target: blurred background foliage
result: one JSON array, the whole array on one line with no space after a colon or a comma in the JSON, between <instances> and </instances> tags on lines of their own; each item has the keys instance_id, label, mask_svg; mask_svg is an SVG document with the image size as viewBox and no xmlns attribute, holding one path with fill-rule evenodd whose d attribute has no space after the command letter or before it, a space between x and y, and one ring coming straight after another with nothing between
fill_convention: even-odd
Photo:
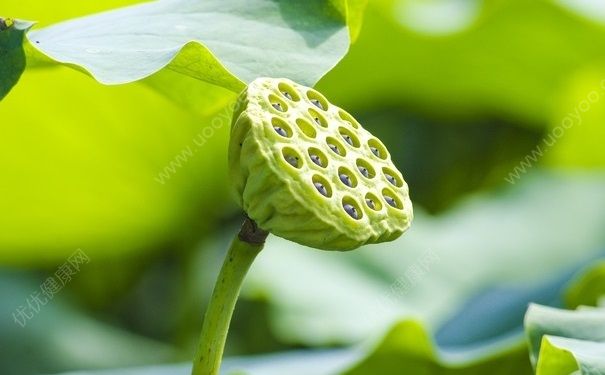
<instances>
[{"instance_id":1,"label":"blurred background foliage","mask_svg":"<svg viewBox=\"0 0 605 375\"><path fill-rule=\"evenodd\" d=\"M605 90L605 12L593 2L500 0L370 0L359 37L343 60L316 86L332 101L353 113L362 124L384 141L407 180L418 215L411 232L396 242L343 254L314 251L273 238L252 271L236 313L228 349L230 355L246 355L295 349L340 347L375 340L390 332L376 352L350 369L351 374L400 373L409 331L400 326L411 323L414 335L426 335L427 354L436 345L441 354L428 356L408 372L444 373L446 368L460 368L487 353L500 353L518 374L530 372L529 356L521 343L522 318L529 301L560 306L591 303L604 291L594 280L582 289L575 282L584 269L603 255L605 214L604 188ZM0 367L2 374L15 375L186 361L198 336L203 311L226 244L242 217L230 198L226 170L227 125L220 128L191 156L186 150L235 97L233 93L193 80L179 81L180 98L162 93L175 82L167 71L135 84L106 87L80 72L64 67L27 69L16 88L0 103L0 205L3 213L0 217ZM97 2L2 0L0 14L38 21L43 25L136 2L125 0ZM10 315L78 247L92 260L24 329ZM439 258L410 289L384 301L392 286L429 249ZM578 290L590 290L590 301L584 302ZM190 99L206 94L203 106ZM388 341L399 343L400 356ZM389 369L372 367L377 360Z\"/></svg>"}]
</instances>

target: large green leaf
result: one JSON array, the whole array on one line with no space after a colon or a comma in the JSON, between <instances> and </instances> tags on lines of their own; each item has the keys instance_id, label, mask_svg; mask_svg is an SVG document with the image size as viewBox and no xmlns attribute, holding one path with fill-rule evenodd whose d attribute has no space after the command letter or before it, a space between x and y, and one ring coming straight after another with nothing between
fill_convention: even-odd
<instances>
[{"instance_id":1,"label":"large green leaf","mask_svg":"<svg viewBox=\"0 0 605 375\"><path fill-rule=\"evenodd\" d=\"M33 24L29 22L21 21L16 21L0 18L0 101L4 98L15 84L16 84L25 68L26 63L25 54L22 46L25 33Z\"/></svg>"},{"instance_id":2,"label":"large green leaf","mask_svg":"<svg viewBox=\"0 0 605 375\"><path fill-rule=\"evenodd\" d=\"M87 71L102 83L115 84L140 80L166 67L184 74L239 92L246 83L260 76L285 76L305 84L312 85L338 62L348 49L349 39L346 25L336 9L328 3L318 0L303 2L277 2L266 0L224 2L220 1L160 0L74 20L30 32L28 37L33 46L60 63L71 64Z\"/></svg>"}]
</instances>

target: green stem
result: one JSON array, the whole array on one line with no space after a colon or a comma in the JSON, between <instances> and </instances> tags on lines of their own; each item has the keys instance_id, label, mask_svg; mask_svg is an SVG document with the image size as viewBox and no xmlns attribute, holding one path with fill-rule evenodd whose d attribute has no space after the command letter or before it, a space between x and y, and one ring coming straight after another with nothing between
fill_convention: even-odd
<instances>
[{"instance_id":1,"label":"green stem","mask_svg":"<svg viewBox=\"0 0 605 375\"><path fill-rule=\"evenodd\" d=\"M268 233L260 229L251 219L247 218L244 222L238 236L234 238L224 262L215 285L213 293L204 318L200 342L194 357L192 375L215 375L219 374L222 357L232 315L245 276L255 258L262 249Z\"/></svg>"}]
</instances>

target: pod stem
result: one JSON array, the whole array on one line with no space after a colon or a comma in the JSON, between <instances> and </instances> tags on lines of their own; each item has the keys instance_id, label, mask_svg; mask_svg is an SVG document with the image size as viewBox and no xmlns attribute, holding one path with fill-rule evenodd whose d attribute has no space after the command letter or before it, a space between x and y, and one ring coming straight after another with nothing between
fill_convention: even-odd
<instances>
[{"instance_id":1,"label":"pod stem","mask_svg":"<svg viewBox=\"0 0 605 375\"><path fill-rule=\"evenodd\" d=\"M263 247L268 233L259 228L253 220L246 218L239 233L232 242L223 264L217 280L204 318L200 341L194 357L192 375L215 375L219 374L222 357L230 323L238 296L245 277L252 263Z\"/></svg>"}]
</instances>

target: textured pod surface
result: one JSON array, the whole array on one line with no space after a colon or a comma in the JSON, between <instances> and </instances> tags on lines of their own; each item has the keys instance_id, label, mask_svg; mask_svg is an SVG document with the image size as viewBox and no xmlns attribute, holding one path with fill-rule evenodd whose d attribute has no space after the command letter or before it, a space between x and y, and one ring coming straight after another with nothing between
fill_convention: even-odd
<instances>
[{"instance_id":1,"label":"textured pod surface","mask_svg":"<svg viewBox=\"0 0 605 375\"><path fill-rule=\"evenodd\" d=\"M330 103L317 91L285 79L259 78L252 82L240 96L233 119L229 152L229 169L239 202L243 209L261 228L281 237L312 247L330 250L350 250L365 244L394 240L410 226L413 214L407 186L401 174L393 164L386 148L381 141L364 129L349 113Z\"/></svg>"}]
</instances>

